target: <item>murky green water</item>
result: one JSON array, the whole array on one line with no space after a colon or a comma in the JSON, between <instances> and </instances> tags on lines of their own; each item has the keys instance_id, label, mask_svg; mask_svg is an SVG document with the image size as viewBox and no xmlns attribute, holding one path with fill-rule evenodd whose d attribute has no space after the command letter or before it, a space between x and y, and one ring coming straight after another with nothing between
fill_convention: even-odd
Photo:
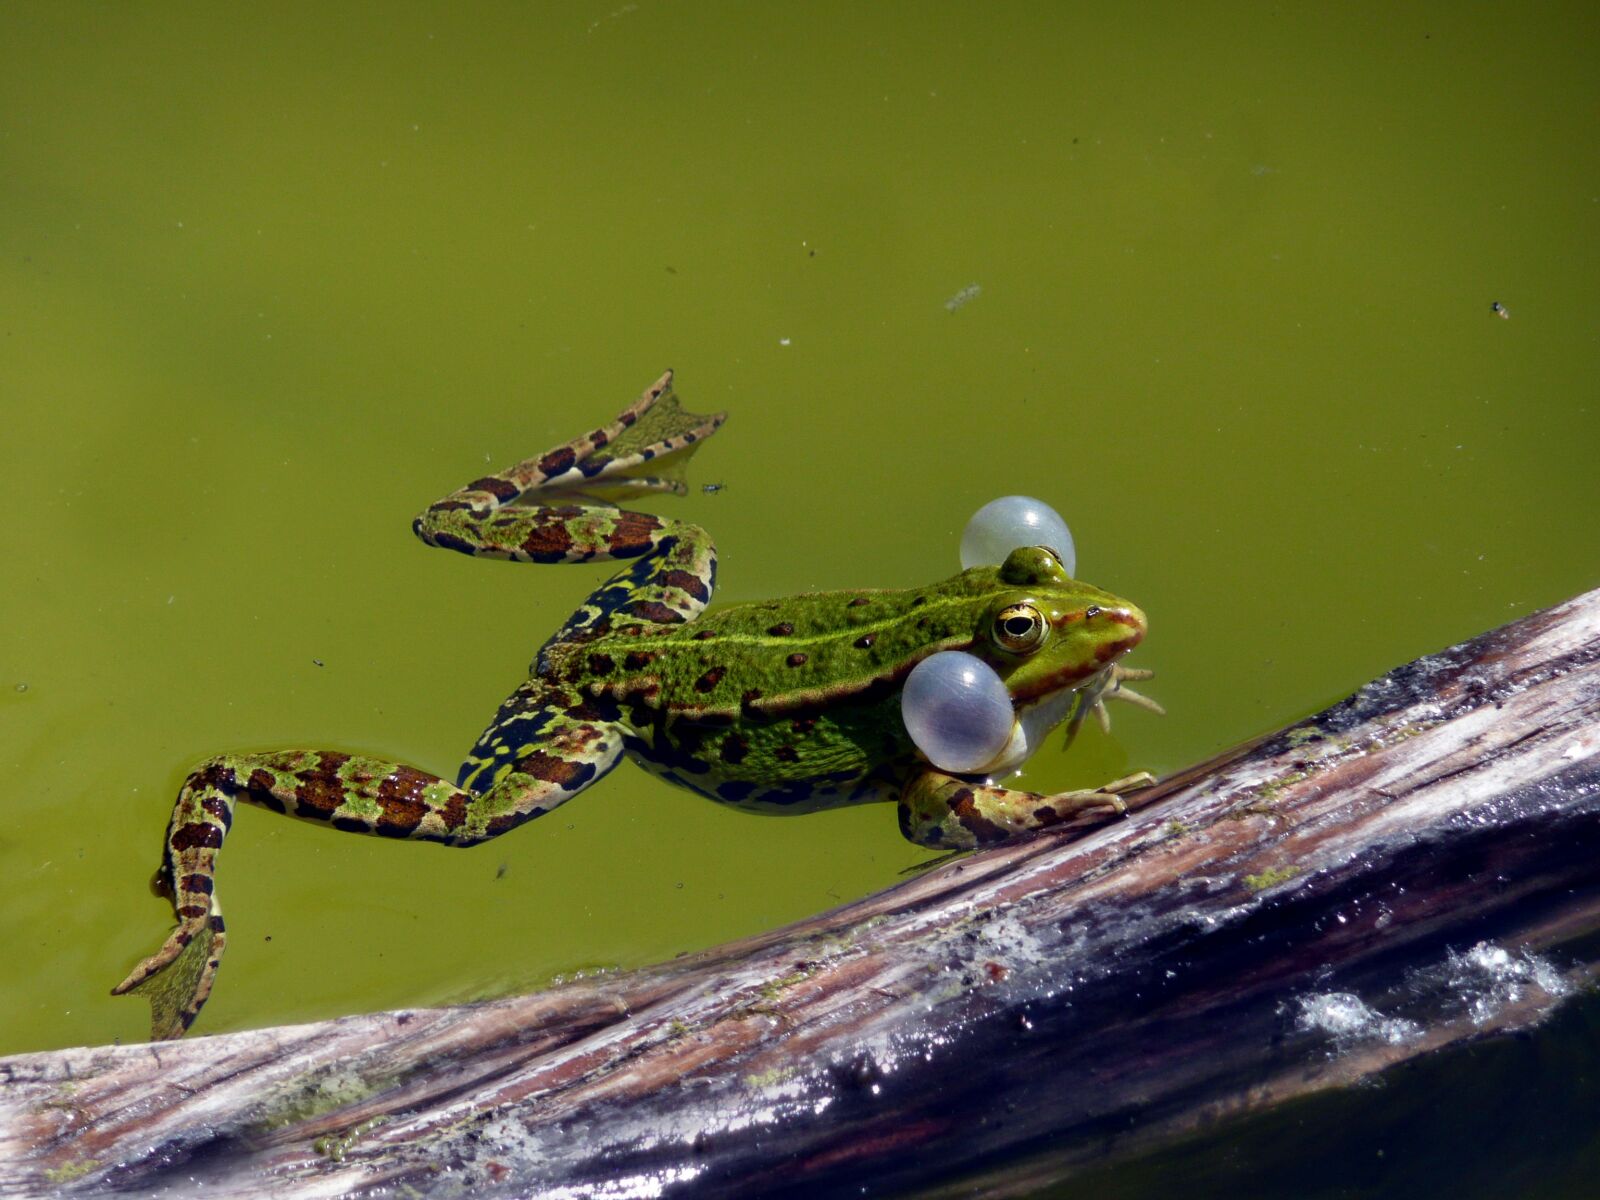
<instances>
[{"instance_id":1,"label":"murky green water","mask_svg":"<svg viewBox=\"0 0 1600 1200\"><path fill-rule=\"evenodd\" d=\"M1410 8L731 6L604 3L373 11L12 5L0 11L1 562L0 629L0 897L9 961L0 979L0 1052L142 1036L145 1006L106 991L166 934L171 910L146 890L173 794L191 762L219 749L306 745L371 750L449 774L538 645L600 577L599 570L511 567L427 551L408 532L414 511L472 476L593 426L671 364L689 402L734 413L693 469L725 489L674 505L718 536L724 599L826 587L915 584L954 571L958 530L980 502L1010 491L1049 497L1075 527L1082 574L1143 604L1167 720L1126 713L1115 734L1034 761L1032 786L1079 786L1139 765L1164 771L1316 708L1389 666L1600 583L1600 298L1595 288L1600 27L1591 6ZM219 876L233 938L204 1032L499 993L582 968L643 963L796 918L883 886L919 859L883 808L771 820L727 812L626 768L552 817L470 853L338 835L254 810L242 812Z\"/></svg>"}]
</instances>

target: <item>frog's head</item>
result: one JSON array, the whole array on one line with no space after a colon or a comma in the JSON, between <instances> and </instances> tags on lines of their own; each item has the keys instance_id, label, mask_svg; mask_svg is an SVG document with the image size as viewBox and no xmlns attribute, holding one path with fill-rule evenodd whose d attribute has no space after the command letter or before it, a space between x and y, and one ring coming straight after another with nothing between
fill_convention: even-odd
<instances>
[{"instance_id":1,"label":"frog's head","mask_svg":"<svg viewBox=\"0 0 1600 1200\"><path fill-rule=\"evenodd\" d=\"M1142 640L1148 627L1144 613L1132 603L1070 577L1054 552L1043 546L1014 549L998 570L995 592L982 611L972 651L989 661L1003 680L1019 712L1029 706L1085 683Z\"/></svg>"}]
</instances>

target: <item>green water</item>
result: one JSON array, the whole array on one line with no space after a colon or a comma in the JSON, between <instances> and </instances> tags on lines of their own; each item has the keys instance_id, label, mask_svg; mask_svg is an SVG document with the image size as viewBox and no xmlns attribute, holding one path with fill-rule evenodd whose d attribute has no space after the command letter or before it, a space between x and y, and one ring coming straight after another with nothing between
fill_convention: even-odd
<instances>
[{"instance_id":1,"label":"green water","mask_svg":"<svg viewBox=\"0 0 1600 1200\"><path fill-rule=\"evenodd\" d=\"M1050 498L1075 528L1083 576L1139 601L1154 625L1134 663L1157 667L1168 720L1125 711L1114 735L1038 756L1026 783L1079 787L1138 766L1165 771L1317 708L1392 665L1600 583L1600 295L1595 288L1600 200L1600 23L1592 6L1238 7L617 4L421 8L331 14L322 7L7 5L0 13L0 546L7 585L0 596L0 890L8 963L0 978L0 1052L141 1037L146 1006L106 992L169 928L170 908L147 891L171 800L189 764L216 750L318 745L387 754L448 775L541 642L602 575L598 569L509 567L426 550L408 532L415 511L473 476L592 427L670 365L689 403L734 414L693 465L696 481L726 484L673 505L717 535L725 600L823 587L912 585L952 573L961 524L986 499L1016 491ZM552 817L470 852L339 835L253 810L241 813L219 874L232 940L202 1032L481 996L600 966L639 964L788 921L884 886L919 859L884 808L784 819L727 812L626 767Z\"/></svg>"}]
</instances>

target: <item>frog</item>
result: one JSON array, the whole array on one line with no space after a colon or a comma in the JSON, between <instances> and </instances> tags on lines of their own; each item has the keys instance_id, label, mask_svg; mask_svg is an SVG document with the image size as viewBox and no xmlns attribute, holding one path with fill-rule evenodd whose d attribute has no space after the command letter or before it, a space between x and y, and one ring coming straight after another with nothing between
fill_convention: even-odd
<instances>
[{"instance_id":1,"label":"frog","mask_svg":"<svg viewBox=\"0 0 1600 1200\"><path fill-rule=\"evenodd\" d=\"M1044 795L1001 784L1053 729L1066 722L1070 736L1088 714L1107 724L1105 701L1119 698L1159 711L1158 705L1123 685L1152 675L1119 663L1147 634L1146 615L1132 603L1069 576L1058 553L1047 546L1018 547L998 565L973 567L930 587L825 591L709 609L718 571L714 542L699 525L621 506L639 495L686 493L683 465L724 424L727 413L697 414L681 406L668 370L609 424L449 493L415 518L412 529L426 545L476 557L542 564L616 562L622 564L545 642L451 780L400 761L326 748L217 755L189 773L172 809L154 887L173 907L176 924L159 950L141 961L112 992L146 994L152 1004L152 1040L180 1037L190 1028L212 990L228 936L215 885L217 859L240 802L349 832L471 848L550 812L597 783L626 757L665 782L755 814L794 814L871 802L894 803L904 837L928 849L964 851L1125 811L1126 795L1154 781L1145 771L1093 788ZM972 775L941 770L916 748L900 715L900 688L916 664L946 649L967 651L996 670L1015 706L1014 733L994 761Z\"/></svg>"}]
</instances>

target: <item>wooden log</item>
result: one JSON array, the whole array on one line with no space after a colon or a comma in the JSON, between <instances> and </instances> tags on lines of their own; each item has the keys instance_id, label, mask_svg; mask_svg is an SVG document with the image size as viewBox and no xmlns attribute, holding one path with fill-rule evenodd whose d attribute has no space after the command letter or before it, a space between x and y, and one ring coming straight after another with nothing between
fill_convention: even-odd
<instances>
[{"instance_id":1,"label":"wooden log","mask_svg":"<svg viewBox=\"0 0 1600 1200\"><path fill-rule=\"evenodd\" d=\"M0 1060L0 1196L204 1189L226 1196L362 1196L409 1188L432 1195L783 1197L895 1192L966 1180L961 1194L1017 1195L1229 1117L1358 1079L1455 1042L1538 1021L1600 966L1600 702L1600 590L1389 673L1335 707L1139 793L1139 810L1106 826L1050 834L950 861L874 896L787 928L646 969L567 984L542 993L450 1009L399 1011L170 1043L37 1053Z\"/></svg>"}]
</instances>

